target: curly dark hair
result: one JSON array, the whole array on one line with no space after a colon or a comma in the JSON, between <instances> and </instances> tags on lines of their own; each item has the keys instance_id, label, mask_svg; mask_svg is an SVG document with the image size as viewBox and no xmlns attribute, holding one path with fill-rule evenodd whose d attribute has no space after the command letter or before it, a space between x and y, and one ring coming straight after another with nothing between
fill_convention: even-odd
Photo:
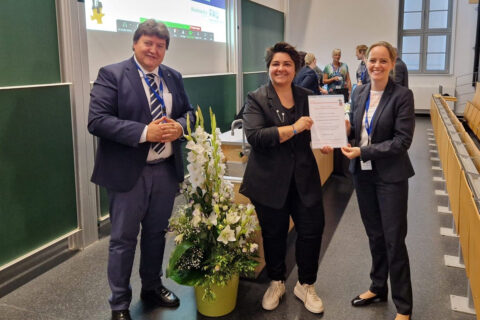
<instances>
[{"instance_id":1,"label":"curly dark hair","mask_svg":"<svg viewBox=\"0 0 480 320\"><path fill-rule=\"evenodd\" d=\"M288 54L293 61L295 65L295 71L298 71L301 67L301 58L295 47L285 42L278 42L273 46L267 49L266 52L265 60L267 68L268 69L270 65L274 55L277 53L284 53Z\"/></svg>"}]
</instances>

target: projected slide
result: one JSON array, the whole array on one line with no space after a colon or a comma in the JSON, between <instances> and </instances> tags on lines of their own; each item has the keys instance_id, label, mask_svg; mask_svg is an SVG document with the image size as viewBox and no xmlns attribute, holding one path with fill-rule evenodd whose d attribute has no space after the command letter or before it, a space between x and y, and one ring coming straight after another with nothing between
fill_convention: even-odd
<instances>
[{"instance_id":1,"label":"projected slide","mask_svg":"<svg viewBox=\"0 0 480 320\"><path fill-rule=\"evenodd\" d=\"M169 29L171 37L218 42L226 43L226 23L225 0L115 0L85 0L86 19L87 29L92 30L115 32L133 32L137 27L139 23L147 19L152 18L165 23Z\"/></svg>"}]
</instances>

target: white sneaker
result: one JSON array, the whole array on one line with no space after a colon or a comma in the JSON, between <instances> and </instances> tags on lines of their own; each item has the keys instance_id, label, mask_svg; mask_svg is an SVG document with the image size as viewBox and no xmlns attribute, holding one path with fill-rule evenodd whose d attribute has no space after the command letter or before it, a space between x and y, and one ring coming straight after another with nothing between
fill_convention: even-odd
<instances>
[{"instance_id":1,"label":"white sneaker","mask_svg":"<svg viewBox=\"0 0 480 320\"><path fill-rule=\"evenodd\" d=\"M294 293L296 297L303 301L305 306L307 310L313 313L323 313L324 309L322 300L320 299L315 291L314 285L303 284L299 284L298 280L294 289Z\"/></svg>"},{"instance_id":2,"label":"white sneaker","mask_svg":"<svg viewBox=\"0 0 480 320\"><path fill-rule=\"evenodd\" d=\"M274 310L278 305L281 299L285 292L285 285L283 281L271 281L269 286L264 295L262 301L262 307L266 310Z\"/></svg>"}]
</instances>

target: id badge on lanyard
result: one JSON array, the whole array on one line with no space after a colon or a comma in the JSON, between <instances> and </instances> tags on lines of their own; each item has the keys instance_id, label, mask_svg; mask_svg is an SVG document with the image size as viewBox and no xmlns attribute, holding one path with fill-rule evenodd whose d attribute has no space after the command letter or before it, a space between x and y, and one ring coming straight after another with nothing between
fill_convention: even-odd
<instances>
[{"instance_id":1,"label":"id badge on lanyard","mask_svg":"<svg viewBox=\"0 0 480 320\"><path fill-rule=\"evenodd\" d=\"M373 123L373 119L375 114L375 111L369 123L368 118L368 112L370 104L370 95L369 95L366 102L365 109L365 130L367 131L368 137L368 145L372 144L371 143L371 133L372 129L371 124ZM370 160L366 161L364 161L360 160L361 169L364 170L372 170L372 164Z\"/></svg>"}]
</instances>

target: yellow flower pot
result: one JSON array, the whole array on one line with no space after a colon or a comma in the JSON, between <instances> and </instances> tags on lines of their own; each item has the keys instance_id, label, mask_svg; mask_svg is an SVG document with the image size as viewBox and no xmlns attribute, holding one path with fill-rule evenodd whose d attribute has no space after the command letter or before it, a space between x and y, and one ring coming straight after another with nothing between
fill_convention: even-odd
<instances>
[{"instance_id":1,"label":"yellow flower pot","mask_svg":"<svg viewBox=\"0 0 480 320\"><path fill-rule=\"evenodd\" d=\"M213 285L212 289L216 296L216 299L213 301L206 301L202 300L202 298L205 290L201 287L195 287L195 293L197 308L198 311L203 315L211 317L217 317L225 315L233 311L236 305L237 294L238 290L239 278L238 274L233 276L231 280L223 287Z\"/></svg>"}]
</instances>

